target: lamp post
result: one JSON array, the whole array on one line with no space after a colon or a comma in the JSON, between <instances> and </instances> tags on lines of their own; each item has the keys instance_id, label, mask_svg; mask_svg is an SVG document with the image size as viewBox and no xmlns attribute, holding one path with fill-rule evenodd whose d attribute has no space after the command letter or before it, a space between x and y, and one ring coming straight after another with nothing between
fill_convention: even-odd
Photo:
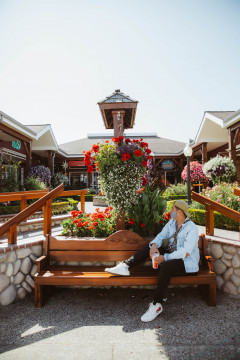
<instances>
[{"instance_id":1,"label":"lamp post","mask_svg":"<svg viewBox=\"0 0 240 360\"><path fill-rule=\"evenodd\" d=\"M184 150L184 155L186 156L187 160L187 185L188 201L188 205L192 204L191 203L191 188L190 171L190 158L192 154L192 150L188 143L185 147Z\"/></svg>"}]
</instances>

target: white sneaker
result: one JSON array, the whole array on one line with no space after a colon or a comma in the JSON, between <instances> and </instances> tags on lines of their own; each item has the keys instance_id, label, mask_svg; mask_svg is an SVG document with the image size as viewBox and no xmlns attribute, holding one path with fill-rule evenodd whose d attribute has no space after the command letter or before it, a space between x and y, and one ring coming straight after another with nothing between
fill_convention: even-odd
<instances>
[{"instance_id":1,"label":"white sneaker","mask_svg":"<svg viewBox=\"0 0 240 360\"><path fill-rule=\"evenodd\" d=\"M156 303L155 305L152 303L150 303L149 306L149 308L143 316L142 314L141 321L145 322L149 322L155 319L163 310L161 303Z\"/></svg>"},{"instance_id":2,"label":"white sneaker","mask_svg":"<svg viewBox=\"0 0 240 360\"><path fill-rule=\"evenodd\" d=\"M119 264L114 267L110 268L106 268L105 271L106 272L110 273L111 274L126 276L129 276L130 274L129 270L128 269L129 266L126 264L122 262L119 263Z\"/></svg>"}]
</instances>

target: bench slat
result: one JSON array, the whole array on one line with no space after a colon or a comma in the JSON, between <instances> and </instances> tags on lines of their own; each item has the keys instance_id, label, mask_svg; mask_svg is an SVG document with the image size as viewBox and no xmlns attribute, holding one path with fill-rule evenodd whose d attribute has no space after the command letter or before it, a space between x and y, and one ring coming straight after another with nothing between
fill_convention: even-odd
<instances>
[{"instance_id":1,"label":"bench slat","mask_svg":"<svg viewBox=\"0 0 240 360\"><path fill-rule=\"evenodd\" d=\"M153 285L157 284L158 276L157 277L158 272L146 267L139 268L131 271L131 276L116 276L104 272L104 267L83 267L82 269L73 267L73 269L67 268L52 268L47 271L38 273L35 277L35 281L37 285L93 285L108 285L112 286L117 285ZM170 284L186 285L191 284L208 284L215 283L216 274L205 269L200 270L199 275L172 277Z\"/></svg>"},{"instance_id":2,"label":"bench slat","mask_svg":"<svg viewBox=\"0 0 240 360\"><path fill-rule=\"evenodd\" d=\"M128 259L131 256L136 252L135 250L127 251L103 251L99 250L101 251L51 251L49 252L50 260L53 261L120 261Z\"/></svg>"}]
</instances>

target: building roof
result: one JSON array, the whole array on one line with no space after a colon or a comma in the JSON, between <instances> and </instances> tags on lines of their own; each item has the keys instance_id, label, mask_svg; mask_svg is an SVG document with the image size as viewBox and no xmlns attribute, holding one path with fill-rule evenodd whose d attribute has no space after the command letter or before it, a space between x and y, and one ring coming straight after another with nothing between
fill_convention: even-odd
<instances>
[{"instance_id":1,"label":"building roof","mask_svg":"<svg viewBox=\"0 0 240 360\"><path fill-rule=\"evenodd\" d=\"M148 143L150 150L152 150L155 156L162 155L170 156L171 155L178 155L182 153L185 146L185 143L177 141L167 139L159 137L156 135L145 136L142 134L126 134L126 137L131 138L143 138L143 141ZM97 143L101 144L113 137L113 134L105 136L106 137L100 136L96 137L96 133L92 138L91 135L87 138L81 139L63 144L59 145L60 150L64 151L70 155L82 155L84 151L90 150L93 144Z\"/></svg>"},{"instance_id":2,"label":"building roof","mask_svg":"<svg viewBox=\"0 0 240 360\"><path fill-rule=\"evenodd\" d=\"M44 124L46 125L24 125L26 126L30 129L36 133L38 133L42 131L44 129L50 125L48 124Z\"/></svg>"},{"instance_id":3,"label":"building roof","mask_svg":"<svg viewBox=\"0 0 240 360\"><path fill-rule=\"evenodd\" d=\"M205 113L208 113L222 120L223 120L228 117L234 113L236 112L234 111L205 111Z\"/></svg>"},{"instance_id":4,"label":"building roof","mask_svg":"<svg viewBox=\"0 0 240 360\"><path fill-rule=\"evenodd\" d=\"M119 90L114 90L116 91L109 96L108 96L104 99L103 100L98 102L98 104L107 103L116 103L121 102L119 103L130 102L139 102L136 100L131 99L128 95L126 95L122 92Z\"/></svg>"}]
</instances>

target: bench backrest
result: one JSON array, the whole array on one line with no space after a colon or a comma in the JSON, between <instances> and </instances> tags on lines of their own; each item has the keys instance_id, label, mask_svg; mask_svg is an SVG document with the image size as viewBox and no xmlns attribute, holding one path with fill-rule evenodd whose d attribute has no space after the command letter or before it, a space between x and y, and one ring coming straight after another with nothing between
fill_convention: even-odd
<instances>
[{"instance_id":1,"label":"bench backrest","mask_svg":"<svg viewBox=\"0 0 240 360\"><path fill-rule=\"evenodd\" d=\"M45 254L49 255L51 261L121 261L127 259L150 242L154 238L143 238L134 232L127 230L119 230L105 239L87 238L78 238L74 239L61 236L49 236L45 244ZM199 236L199 245L200 257L201 259L206 252L206 241L204 236Z\"/></svg>"}]
</instances>

